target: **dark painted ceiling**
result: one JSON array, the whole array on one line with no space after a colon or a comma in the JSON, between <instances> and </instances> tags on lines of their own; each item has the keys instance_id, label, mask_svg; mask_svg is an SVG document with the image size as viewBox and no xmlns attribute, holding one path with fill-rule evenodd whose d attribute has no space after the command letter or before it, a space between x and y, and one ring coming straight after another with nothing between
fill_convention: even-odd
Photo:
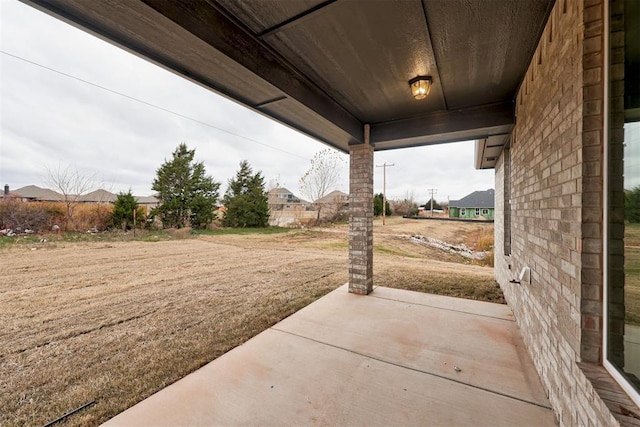
<instances>
[{"instance_id":1,"label":"dark painted ceiling","mask_svg":"<svg viewBox=\"0 0 640 427\"><path fill-rule=\"evenodd\" d=\"M86 30L264 114L344 151L364 139L363 124L371 124L371 142L378 150L483 138L509 134L514 122L512 101L532 56L554 0L405 0L401 1L315 0L120 0L108 1L66 0L23 0L30 4ZM425 100L415 100L410 94L408 81L417 75L429 75L434 79L431 92Z\"/></svg>"}]
</instances>

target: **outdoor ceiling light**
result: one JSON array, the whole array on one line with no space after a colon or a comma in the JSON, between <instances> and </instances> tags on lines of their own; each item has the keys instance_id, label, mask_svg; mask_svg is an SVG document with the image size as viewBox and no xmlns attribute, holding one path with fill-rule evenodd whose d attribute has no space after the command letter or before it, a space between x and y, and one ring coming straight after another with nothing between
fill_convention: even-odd
<instances>
[{"instance_id":1,"label":"outdoor ceiling light","mask_svg":"<svg viewBox=\"0 0 640 427\"><path fill-rule=\"evenodd\" d=\"M413 97L418 100L426 98L430 91L432 81L432 77L428 76L417 76L409 81L409 83Z\"/></svg>"}]
</instances>

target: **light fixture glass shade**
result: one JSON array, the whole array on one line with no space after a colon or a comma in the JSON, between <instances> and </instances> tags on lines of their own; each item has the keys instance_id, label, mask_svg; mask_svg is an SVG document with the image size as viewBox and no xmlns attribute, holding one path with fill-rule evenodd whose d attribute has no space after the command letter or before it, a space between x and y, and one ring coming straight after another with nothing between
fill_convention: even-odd
<instances>
[{"instance_id":1,"label":"light fixture glass shade","mask_svg":"<svg viewBox=\"0 0 640 427\"><path fill-rule=\"evenodd\" d=\"M426 98L430 91L432 79L430 76L417 76L409 81L409 83L413 97L418 100Z\"/></svg>"}]
</instances>

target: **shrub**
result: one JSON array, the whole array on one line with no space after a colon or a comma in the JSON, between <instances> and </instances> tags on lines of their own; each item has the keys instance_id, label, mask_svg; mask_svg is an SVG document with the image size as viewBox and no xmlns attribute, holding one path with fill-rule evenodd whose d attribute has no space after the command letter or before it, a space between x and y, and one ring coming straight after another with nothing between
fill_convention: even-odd
<instances>
[{"instance_id":1,"label":"shrub","mask_svg":"<svg viewBox=\"0 0 640 427\"><path fill-rule=\"evenodd\" d=\"M59 203L41 202L24 202L14 199L4 200L0 202L0 228L7 228L24 230L29 229L38 232L42 232L50 230L53 225L62 222L65 214L65 210L63 205Z\"/></svg>"},{"instance_id":2,"label":"shrub","mask_svg":"<svg viewBox=\"0 0 640 427\"><path fill-rule=\"evenodd\" d=\"M133 196L129 190L127 193L119 193L113 207L109 220L110 226L116 228L120 228L124 230L133 228L134 225L140 224L141 228L146 226L145 209L139 206L134 196ZM134 216L134 210L135 212L135 219Z\"/></svg>"},{"instance_id":3,"label":"shrub","mask_svg":"<svg viewBox=\"0 0 640 427\"><path fill-rule=\"evenodd\" d=\"M418 214L418 206L413 200L409 198L405 198L405 199L397 201L391 201L392 205L391 208L394 213L398 215L405 216L414 216Z\"/></svg>"},{"instance_id":4,"label":"shrub","mask_svg":"<svg viewBox=\"0 0 640 427\"><path fill-rule=\"evenodd\" d=\"M95 228L101 231L107 229L109 220L114 206L110 204L86 203L75 206L73 216L68 229L70 231L86 232L87 230Z\"/></svg>"},{"instance_id":5,"label":"shrub","mask_svg":"<svg viewBox=\"0 0 640 427\"><path fill-rule=\"evenodd\" d=\"M0 229L7 228L24 230L29 229L39 233L51 232L53 226L64 224L67 211L63 202L23 202L18 199L0 201ZM102 204L88 203L75 206L73 216L68 225L68 230L84 232L95 227L100 230L105 230L113 208L111 204Z\"/></svg>"},{"instance_id":6,"label":"shrub","mask_svg":"<svg viewBox=\"0 0 640 427\"><path fill-rule=\"evenodd\" d=\"M390 216L392 212L391 209L389 201L385 199L383 194L379 193L374 195L374 216L378 216L382 215L382 211L383 199L386 203L385 204L386 209L385 210L385 216Z\"/></svg>"}]
</instances>

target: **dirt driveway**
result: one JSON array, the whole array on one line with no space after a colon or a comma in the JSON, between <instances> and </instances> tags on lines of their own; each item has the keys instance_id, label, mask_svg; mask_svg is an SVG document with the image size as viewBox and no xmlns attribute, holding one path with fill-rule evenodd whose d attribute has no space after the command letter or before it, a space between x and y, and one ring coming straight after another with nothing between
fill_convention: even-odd
<instances>
[{"instance_id":1,"label":"dirt driveway","mask_svg":"<svg viewBox=\"0 0 640 427\"><path fill-rule=\"evenodd\" d=\"M275 235L224 235L158 242L44 243L3 248L0 272L0 425L42 425L77 407L92 402L96 403L69 418L66 425L96 425L189 373L347 281L347 243L345 226L325 231L297 230ZM492 270L438 250L419 246L402 236L414 233L429 233L444 239L463 239L478 232L475 225L443 226L427 221L397 221L376 232L375 269L376 284L445 293L492 300L501 298L492 279Z\"/></svg>"}]
</instances>

